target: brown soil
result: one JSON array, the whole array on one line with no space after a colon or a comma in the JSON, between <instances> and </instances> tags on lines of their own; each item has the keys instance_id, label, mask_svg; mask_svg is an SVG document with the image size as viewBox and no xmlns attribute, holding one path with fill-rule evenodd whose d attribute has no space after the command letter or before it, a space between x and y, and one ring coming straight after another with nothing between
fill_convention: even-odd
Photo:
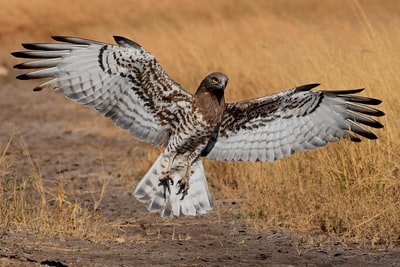
<instances>
[{"instance_id":1,"label":"brown soil","mask_svg":"<svg viewBox=\"0 0 400 267\"><path fill-rule=\"evenodd\" d=\"M162 219L156 214L151 214L129 194L133 187L144 173L140 170L131 169L130 163L142 160L150 149L136 141L94 112L77 106L61 96L49 91L32 93L33 83L14 81L14 72L10 76L0 77L0 120L2 125L0 129L0 146L2 150L12 136L22 137L35 165L39 167L41 177L50 184L52 179L62 176L65 181L66 190L74 193L74 198L84 206L95 206L90 190L100 191L103 182L95 177L111 177L106 187L104 196L99 207L104 221L111 226L116 225L113 237L96 240L89 238L78 239L70 237L50 238L22 229L0 229L0 266L196 266L381 266L400 266L400 248L369 247L354 243L348 244L320 235L287 233L279 231L263 231L252 226L251 222L241 220L237 218L237 206L241 204L234 200L224 200L216 188L210 188L214 198L215 209L208 214L194 218ZM29 169L21 167L18 174L23 177ZM13 154L13 149L17 149L17 145L12 145L9 152ZM147 158L143 164L149 164Z\"/></svg>"}]
</instances>

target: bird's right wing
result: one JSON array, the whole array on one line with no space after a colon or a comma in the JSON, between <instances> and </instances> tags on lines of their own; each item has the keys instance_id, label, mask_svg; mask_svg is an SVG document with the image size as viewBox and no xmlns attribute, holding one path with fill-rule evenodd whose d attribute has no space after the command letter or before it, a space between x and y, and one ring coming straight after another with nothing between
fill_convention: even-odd
<instances>
[{"instance_id":1,"label":"bird's right wing","mask_svg":"<svg viewBox=\"0 0 400 267\"><path fill-rule=\"evenodd\" d=\"M46 87L53 87L70 99L85 106L92 107L97 111L114 122L118 126L130 132L134 137L155 145L166 145L169 138L170 123L180 122L182 111L190 107L192 96L169 77L153 55L136 43L123 37L113 37L119 46L117 46L80 38L56 36L52 38L63 43L31 43L23 44L23 48L31 50L11 53L16 57L36 59L34 61L26 62L16 65L15 68L22 69L40 69L16 77L22 79L53 78L37 86L34 90L39 91Z\"/></svg>"}]
</instances>

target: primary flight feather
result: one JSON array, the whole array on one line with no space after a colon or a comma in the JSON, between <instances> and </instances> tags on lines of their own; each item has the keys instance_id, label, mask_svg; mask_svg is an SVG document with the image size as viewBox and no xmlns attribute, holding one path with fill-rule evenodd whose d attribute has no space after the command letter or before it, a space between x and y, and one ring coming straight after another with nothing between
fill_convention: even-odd
<instances>
[{"instance_id":1,"label":"primary flight feather","mask_svg":"<svg viewBox=\"0 0 400 267\"><path fill-rule=\"evenodd\" d=\"M376 135L363 126L380 128L384 125L368 116L384 116L383 112L370 106L380 104L381 100L355 95L364 89L336 91L311 91L317 84L304 85L273 95L235 103L225 103L224 92L228 82L228 76L219 72L211 73L203 79L194 95L187 92L177 83L170 78L153 55L135 42L119 36L114 36L117 46L96 41L72 37L54 36L53 39L62 43L33 43L21 44L29 51L15 52L11 53L16 57L34 59L14 66L19 69L39 69L17 76L18 79L52 78L33 89L39 91L47 87L51 87L77 103L93 108L138 139L165 148L148 172L135 188L133 195L140 201L146 204L148 211L159 212L161 216L171 216L203 214L212 209L212 203L202 163L201 156L224 161L273 161L297 152L318 148L342 138L348 138L352 141L361 142L360 136L370 139L377 139Z\"/></svg>"}]
</instances>

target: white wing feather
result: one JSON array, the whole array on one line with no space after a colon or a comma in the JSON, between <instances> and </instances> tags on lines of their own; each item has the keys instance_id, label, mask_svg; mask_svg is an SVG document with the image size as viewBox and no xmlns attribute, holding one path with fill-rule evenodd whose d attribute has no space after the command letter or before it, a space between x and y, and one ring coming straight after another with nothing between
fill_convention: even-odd
<instances>
[{"instance_id":1,"label":"white wing feather","mask_svg":"<svg viewBox=\"0 0 400 267\"><path fill-rule=\"evenodd\" d=\"M23 44L23 46L32 51L14 52L13 55L17 57L39 59L14 66L21 69L38 68L45 68L17 76L21 79L54 78L38 86L33 90L40 90L46 87L53 87L70 99L85 106L91 107L110 119L118 126L130 132L134 137L155 145L166 145L169 137L170 122L178 122L184 109L189 108L192 96L184 90L168 76L153 55L136 43L122 37L114 37L119 46L111 45L91 40L68 37L53 37L54 39L66 43L44 44Z\"/></svg>"},{"instance_id":2,"label":"white wing feather","mask_svg":"<svg viewBox=\"0 0 400 267\"><path fill-rule=\"evenodd\" d=\"M203 154L211 159L227 161L274 161L291 154L324 146L329 142L333 142L345 137L349 138L353 141L360 141L356 134L372 139L377 138L374 134L365 128L361 124L377 128L383 127L380 123L364 115L381 116L385 114L381 111L361 104L376 105L381 101L376 99L351 95L363 90L359 89L340 91L308 91L319 84L312 84L303 86L270 96L241 102L228 104L222 123L217 134L212 138Z\"/></svg>"}]
</instances>

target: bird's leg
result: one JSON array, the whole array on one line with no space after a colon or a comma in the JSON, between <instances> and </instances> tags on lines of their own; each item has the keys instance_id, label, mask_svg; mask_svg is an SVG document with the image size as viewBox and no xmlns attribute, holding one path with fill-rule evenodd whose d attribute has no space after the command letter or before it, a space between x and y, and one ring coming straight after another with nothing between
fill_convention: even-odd
<instances>
[{"instance_id":1,"label":"bird's leg","mask_svg":"<svg viewBox=\"0 0 400 267\"><path fill-rule=\"evenodd\" d=\"M170 156L166 156L162 158L161 167L162 168L161 172L161 176L159 179L159 186L164 185L168 190L170 193L170 185L173 185L174 183L172 178L170 174L171 169L173 161Z\"/></svg>"},{"instance_id":2,"label":"bird's leg","mask_svg":"<svg viewBox=\"0 0 400 267\"><path fill-rule=\"evenodd\" d=\"M192 162L192 160L190 159L187 160L186 170L184 176L177 182L177 186L179 187L177 194L181 194L179 193L185 194L189 189L189 181L191 168Z\"/></svg>"}]
</instances>

